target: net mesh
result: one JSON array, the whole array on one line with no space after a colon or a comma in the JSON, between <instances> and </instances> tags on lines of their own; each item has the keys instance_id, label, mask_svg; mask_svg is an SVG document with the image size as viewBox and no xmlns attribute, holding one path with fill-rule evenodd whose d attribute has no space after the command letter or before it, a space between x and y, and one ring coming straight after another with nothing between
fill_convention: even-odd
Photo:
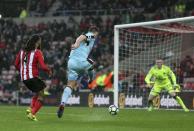
<instances>
[{"instance_id":1,"label":"net mesh","mask_svg":"<svg viewBox=\"0 0 194 131\"><path fill-rule=\"evenodd\" d=\"M149 94L149 89L145 88L145 84L144 79L151 66L153 66L155 59L159 57L164 59L166 65L170 66L173 71L177 66L179 66L181 58L181 52L183 41L183 34L187 34L194 33L193 22L190 21L186 23L175 23L159 25L147 26L136 27L130 28L125 28L119 29L119 92L122 92L126 96L125 102L125 106L134 107L147 107L147 98ZM174 106L178 106L174 100L170 103L174 103Z\"/></svg>"}]
</instances>

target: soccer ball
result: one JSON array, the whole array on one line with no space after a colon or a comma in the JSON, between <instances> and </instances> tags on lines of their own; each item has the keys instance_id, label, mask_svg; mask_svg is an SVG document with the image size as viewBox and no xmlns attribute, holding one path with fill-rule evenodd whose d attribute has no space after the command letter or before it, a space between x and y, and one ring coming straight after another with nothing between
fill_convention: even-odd
<instances>
[{"instance_id":1,"label":"soccer ball","mask_svg":"<svg viewBox=\"0 0 194 131\"><path fill-rule=\"evenodd\" d=\"M108 109L110 114L112 115L116 115L119 111L118 107L114 105L110 105Z\"/></svg>"}]
</instances>

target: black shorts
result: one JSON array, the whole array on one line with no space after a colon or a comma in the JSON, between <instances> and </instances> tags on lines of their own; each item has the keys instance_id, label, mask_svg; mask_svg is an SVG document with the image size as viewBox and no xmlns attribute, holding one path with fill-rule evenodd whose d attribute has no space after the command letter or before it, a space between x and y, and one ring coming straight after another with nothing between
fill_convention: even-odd
<instances>
[{"instance_id":1,"label":"black shorts","mask_svg":"<svg viewBox=\"0 0 194 131\"><path fill-rule=\"evenodd\" d=\"M38 92L44 89L46 86L45 82L39 78L31 78L33 79L24 80L23 82L27 87L29 89L33 92L37 93Z\"/></svg>"}]
</instances>

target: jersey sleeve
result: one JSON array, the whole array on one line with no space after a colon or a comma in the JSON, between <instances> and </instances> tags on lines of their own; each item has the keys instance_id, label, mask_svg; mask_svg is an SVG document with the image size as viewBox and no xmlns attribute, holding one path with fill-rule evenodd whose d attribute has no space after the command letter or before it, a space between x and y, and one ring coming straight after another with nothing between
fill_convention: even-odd
<instances>
[{"instance_id":1,"label":"jersey sleeve","mask_svg":"<svg viewBox=\"0 0 194 131\"><path fill-rule=\"evenodd\" d=\"M50 69L48 67L44 62L44 60L42 52L39 50L37 50L37 58L39 65L40 63L40 68L44 71L49 72Z\"/></svg>"},{"instance_id":2,"label":"jersey sleeve","mask_svg":"<svg viewBox=\"0 0 194 131\"><path fill-rule=\"evenodd\" d=\"M20 51L16 56L15 63L14 63L17 70L21 69L20 68Z\"/></svg>"},{"instance_id":3,"label":"jersey sleeve","mask_svg":"<svg viewBox=\"0 0 194 131\"><path fill-rule=\"evenodd\" d=\"M176 77L173 71L168 67L168 69L167 67L168 73L174 85L176 85Z\"/></svg>"},{"instance_id":4,"label":"jersey sleeve","mask_svg":"<svg viewBox=\"0 0 194 131\"><path fill-rule=\"evenodd\" d=\"M153 70L155 69L151 68L147 75L146 74L145 81L148 85L149 84L151 83L151 79L153 75Z\"/></svg>"}]
</instances>

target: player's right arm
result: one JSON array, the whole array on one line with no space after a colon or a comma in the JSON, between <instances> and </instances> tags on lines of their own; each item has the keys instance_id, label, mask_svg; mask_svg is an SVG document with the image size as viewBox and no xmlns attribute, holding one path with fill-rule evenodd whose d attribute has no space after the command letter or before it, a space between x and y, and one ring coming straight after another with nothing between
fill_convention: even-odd
<instances>
[{"instance_id":1,"label":"player's right arm","mask_svg":"<svg viewBox=\"0 0 194 131\"><path fill-rule=\"evenodd\" d=\"M71 47L71 49L75 49L79 47L81 42L88 40L87 39L86 35L80 35L76 40L76 41Z\"/></svg>"},{"instance_id":2,"label":"player's right arm","mask_svg":"<svg viewBox=\"0 0 194 131\"><path fill-rule=\"evenodd\" d=\"M152 87L153 85L153 81L152 83L151 79L153 76L153 70L155 69L151 68L145 78L145 81L148 87Z\"/></svg>"}]
</instances>

